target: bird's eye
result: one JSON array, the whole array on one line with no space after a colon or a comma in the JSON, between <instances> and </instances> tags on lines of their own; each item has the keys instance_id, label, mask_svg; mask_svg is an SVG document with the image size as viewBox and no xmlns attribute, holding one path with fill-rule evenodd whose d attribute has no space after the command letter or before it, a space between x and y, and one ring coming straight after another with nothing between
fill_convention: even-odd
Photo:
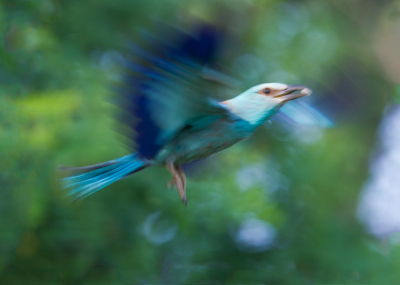
<instances>
[{"instance_id":1,"label":"bird's eye","mask_svg":"<svg viewBox=\"0 0 400 285\"><path fill-rule=\"evenodd\" d=\"M268 88L267 87L264 91L265 94L269 94L271 90Z\"/></svg>"}]
</instances>

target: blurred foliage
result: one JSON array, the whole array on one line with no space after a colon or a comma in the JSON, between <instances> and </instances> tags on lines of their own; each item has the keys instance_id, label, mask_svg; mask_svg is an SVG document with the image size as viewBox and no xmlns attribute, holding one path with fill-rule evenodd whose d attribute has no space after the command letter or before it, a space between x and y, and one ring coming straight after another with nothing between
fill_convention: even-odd
<instances>
[{"instance_id":1,"label":"blurred foliage","mask_svg":"<svg viewBox=\"0 0 400 285\"><path fill-rule=\"evenodd\" d=\"M399 8L397 1L260 1L180 1L69 0L13 1L3 0L0 4L0 147L2 151L0 157L0 279L2 284L137 284L160 283L183 284L258 283L284 284L319 283L395 283L400 282L399 247L391 247L384 241L376 241L366 233L355 217L359 192L368 174L369 155L374 146L376 129L387 101L399 101L399 85L395 86L383 59L377 59L374 35L396 18L386 14ZM113 114L118 111L112 104L113 95L110 89L115 78L111 57L126 48L126 44L139 38L138 34L158 21L184 26L192 16L216 23L223 21L235 41L226 49L227 67L243 83L229 97L254 84L275 81L292 84L303 83L315 90L312 100L337 121L337 127L324 130L291 128L278 123L261 128L253 138L217 155L203 175L188 181L188 208L181 205L178 194L165 188L170 175L162 168L149 169L112 185L87 199L72 203L60 188L56 169L59 164L84 165L97 163L128 154L121 137L113 131ZM270 247L260 248L241 245L236 237L247 220L263 221L277 232Z\"/></svg>"}]
</instances>

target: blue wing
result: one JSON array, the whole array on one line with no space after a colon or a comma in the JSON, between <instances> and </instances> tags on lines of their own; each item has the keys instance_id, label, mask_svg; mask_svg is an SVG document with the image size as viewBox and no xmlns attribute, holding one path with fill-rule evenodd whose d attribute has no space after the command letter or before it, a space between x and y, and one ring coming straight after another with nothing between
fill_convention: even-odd
<instances>
[{"instance_id":1,"label":"blue wing","mask_svg":"<svg viewBox=\"0 0 400 285\"><path fill-rule=\"evenodd\" d=\"M153 158L166 141L179 129L196 117L207 115L228 112L223 107L212 102L207 95L211 93L209 89L210 81L203 76L204 66L212 66L221 41L221 37L215 26L201 23L193 34L188 34L171 28L162 32L163 36L147 34L144 48L131 45L130 56L124 61L125 75L125 84L121 91L124 98L124 108L130 116L124 121L131 127L135 129L135 141L137 145L136 149L144 156L149 159Z\"/></svg>"}]
</instances>

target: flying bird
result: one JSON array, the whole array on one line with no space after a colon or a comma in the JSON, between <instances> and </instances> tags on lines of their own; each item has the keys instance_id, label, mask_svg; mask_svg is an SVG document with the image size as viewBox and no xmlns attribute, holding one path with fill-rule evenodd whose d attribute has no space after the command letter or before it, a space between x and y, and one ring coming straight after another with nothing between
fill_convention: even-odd
<instances>
[{"instance_id":1,"label":"flying bird","mask_svg":"<svg viewBox=\"0 0 400 285\"><path fill-rule=\"evenodd\" d=\"M285 103L311 94L311 90L304 85L289 85L281 83L264 83L250 88L232 99L224 101L215 100L210 87L214 82L224 82L224 76L216 72L210 72L220 38L216 29L208 25L201 25L193 36L179 31L178 43L173 44L154 38L150 39L149 48L143 49L136 46L131 46L131 54L123 62L125 73L120 93L124 99L123 108L140 121L134 125L130 119L125 120L136 132L137 151L127 156L106 162L89 166L63 169L70 171L71 175L63 179L64 185L75 198L84 198L116 181L149 167L164 166L172 173L172 180L167 184L171 187L175 186L184 204L186 205L186 180L182 166L190 162L206 158L250 137L258 127L275 115Z\"/></svg>"}]
</instances>

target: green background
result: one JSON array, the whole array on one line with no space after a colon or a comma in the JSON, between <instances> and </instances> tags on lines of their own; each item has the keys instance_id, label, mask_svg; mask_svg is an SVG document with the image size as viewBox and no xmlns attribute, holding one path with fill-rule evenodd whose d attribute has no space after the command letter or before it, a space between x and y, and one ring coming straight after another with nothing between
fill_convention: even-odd
<instances>
[{"instance_id":1,"label":"green background","mask_svg":"<svg viewBox=\"0 0 400 285\"><path fill-rule=\"evenodd\" d=\"M203 1L169 0L161 1L79 0L2 1L0 5L0 280L3 284L242 284L400 283L400 252L398 247L368 234L355 215L361 189L368 178L370 157L377 144L377 130L387 104L399 102L398 73L394 59L400 47L399 1L332 0L328 1ZM72 203L60 188L57 166L61 164L81 166L106 161L129 153L121 135L114 131L116 107L111 103L114 95L110 90L116 74L113 60L129 41L136 41L139 30L149 28L154 20L178 25L194 16L216 24L222 20L241 45L232 44L227 51L231 67L241 84L227 96L233 96L255 84L274 81L306 85L314 90L313 100L319 100L335 121L337 127L324 129L304 128L296 131L281 123L261 127L253 137L215 156L207 170L187 181L188 207L183 206L176 192L165 188L170 175L164 168L148 169L116 183L82 201ZM274 230L274 242L263 248L239 242L238 235L246 221L255 221Z\"/></svg>"}]
</instances>

